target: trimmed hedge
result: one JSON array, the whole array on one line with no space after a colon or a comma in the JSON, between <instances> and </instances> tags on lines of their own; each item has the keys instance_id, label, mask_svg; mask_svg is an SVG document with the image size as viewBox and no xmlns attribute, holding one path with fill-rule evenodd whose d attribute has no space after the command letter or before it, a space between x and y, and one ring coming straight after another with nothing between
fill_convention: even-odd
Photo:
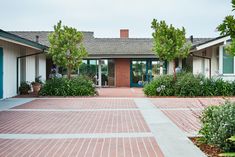
<instances>
[{"instance_id":1,"label":"trimmed hedge","mask_svg":"<svg viewBox=\"0 0 235 157\"><path fill-rule=\"evenodd\" d=\"M96 91L92 81L88 78L84 76L78 76L80 77L75 77L70 79L70 80L66 78L54 78L46 81L39 93L40 95L45 96L94 96L96 93Z\"/></svg>"},{"instance_id":2,"label":"trimmed hedge","mask_svg":"<svg viewBox=\"0 0 235 157\"><path fill-rule=\"evenodd\" d=\"M201 118L202 126L201 130L198 132L203 136L200 138L200 142L201 141L208 144L216 146L220 148L224 151L235 151L235 146L232 142L227 139L234 135L235 135L235 103L227 102L223 105L219 106L211 106L207 108L204 110Z\"/></svg>"},{"instance_id":3,"label":"trimmed hedge","mask_svg":"<svg viewBox=\"0 0 235 157\"><path fill-rule=\"evenodd\" d=\"M150 96L176 96L183 97L187 96L191 97L200 96L234 96L235 94L235 81L231 82L225 81L221 79L207 78L201 75L194 75L191 73L182 73L177 75L177 78L175 82L174 79L173 75L163 75L158 77L154 80L149 83L145 84L144 89L144 91L145 95Z\"/></svg>"}]
</instances>

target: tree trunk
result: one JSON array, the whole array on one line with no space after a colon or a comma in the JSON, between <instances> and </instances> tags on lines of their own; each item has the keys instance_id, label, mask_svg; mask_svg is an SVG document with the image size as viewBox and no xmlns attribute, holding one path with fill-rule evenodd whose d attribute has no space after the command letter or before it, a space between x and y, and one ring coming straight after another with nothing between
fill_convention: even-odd
<instances>
[{"instance_id":1,"label":"tree trunk","mask_svg":"<svg viewBox=\"0 0 235 157\"><path fill-rule=\"evenodd\" d=\"M67 68L67 78L70 79L71 79L71 67L69 65Z\"/></svg>"},{"instance_id":2,"label":"tree trunk","mask_svg":"<svg viewBox=\"0 0 235 157\"><path fill-rule=\"evenodd\" d=\"M176 81L176 62L174 58L173 63L173 69L174 81Z\"/></svg>"}]
</instances>

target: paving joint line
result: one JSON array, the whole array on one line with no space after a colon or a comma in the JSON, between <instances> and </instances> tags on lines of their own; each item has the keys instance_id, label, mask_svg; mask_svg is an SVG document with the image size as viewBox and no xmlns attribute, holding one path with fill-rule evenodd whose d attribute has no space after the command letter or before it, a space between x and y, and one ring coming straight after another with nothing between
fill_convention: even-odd
<instances>
[{"instance_id":1,"label":"paving joint line","mask_svg":"<svg viewBox=\"0 0 235 157\"><path fill-rule=\"evenodd\" d=\"M141 109L135 108L132 108L128 109L6 109L1 111L9 111L7 112L15 111L20 112L24 111L29 112L35 111L36 112L45 112L43 111L48 112L88 112L92 111L90 112L101 111L138 111Z\"/></svg>"},{"instance_id":2,"label":"paving joint line","mask_svg":"<svg viewBox=\"0 0 235 157\"><path fill-rule=\"evenodd\" d=\"M153 134L150 132L136 132L132 133L95 133L69 134L0 134L0 139L79 139L83 138L82 139L101 138L130 138L147 137L153 137Z\"/></svg>"}]
</instances>

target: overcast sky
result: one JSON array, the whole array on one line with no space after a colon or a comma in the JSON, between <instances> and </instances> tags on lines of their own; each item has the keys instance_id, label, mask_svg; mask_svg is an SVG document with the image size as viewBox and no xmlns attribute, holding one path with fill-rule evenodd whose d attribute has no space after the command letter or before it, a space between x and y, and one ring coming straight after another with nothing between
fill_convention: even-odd
<instances>
[{"instance_id":1,"label":"overcast sky","mask_svg":"<svg viewBox=\"0 0 235 157\"><path fill-rule=\"evenodd\" d=\"M186 28L187 36L193 35L196 37L214 37L219 35L215 28L220 24L225 16L231 13L231 7L230 0L1 0L0 19L0 28L7 31L12 30L23 30L27 31L34 30L53 30L53 25L62 19L62 23L76 28L82 31L94 31L96 37L119 37L119 28L126 28L130 30L130 37L151 37L152 30L151 27L151 22L153 18L160 20L166 20L167 24L172 24L177 27L181 27L184 26Z\"/></svg>"}]
</instances>

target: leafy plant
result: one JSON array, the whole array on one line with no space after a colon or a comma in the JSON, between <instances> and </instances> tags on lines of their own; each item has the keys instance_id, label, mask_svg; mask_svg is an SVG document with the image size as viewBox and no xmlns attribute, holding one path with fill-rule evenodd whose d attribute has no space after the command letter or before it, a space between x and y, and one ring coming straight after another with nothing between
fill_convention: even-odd
<instances>
[{"instance_id":1,"label":"leafy plant","mask_svg":"<svg viewBox=\"0 0 235 157\"><path fill-rule=\"evenodd\" d=\"M195 76L191 73L187 73L183 74L180 74L178 77L174 87L175 89L175 95L178 96L197 96L202 95L201 90L201 86L203 85L203 81L200 76Z\"/></svg>"},{"instance_id":2,"label":"leafy plant","mask_svg":"<svg viewBox=\"0 0 235 157\"><path fill-rule=\"evenodd\" d=\"M70 79L66 78L54 78L46 81L41 90L39 94L43 96L92 96L96 94L95 88L92 81L86 77L82 76L78 76L80 77L74 77Z\"/></svg>"},{"instance_id":3,"label":"leafy plant","mask_svg":"<svg viewBox=\"0 0 235 157\"><path fill-rule=\"evenodd\" d=\"M205 109L202 114L201 120L202 124L202 129L198 132L202 135L201 140L208 144L212 145L217 146L220 148L224 151L233 151L235 148L234 144L227 140L230 137L235 134L235 104L230 102L226 102L224 105L218 106L211 106Z\"/></svg>"},{"instance_id":4,"label":"leafy plant","mask_svg":"<svg viewBox=\"0 0 235 157\"><path fill-rule=\"evenodd\" d=\"M25 81L22 81L20 85L19 90L20 94L28 94L29 90L31 90L31 87L29 83Z\"/></svg>"},{"instance_id":5,"label":"leafy plant","mask_svg":"<svg viewBox=\"0 0 235 157\"><path fill-rule=\"evenodd\" d=\"M173 75L163 75L159 76L151 82L144 85L144 91L145 95L150 96L170 96L174 95L174 88L172 88L174 85L174 79Z\"/></svg>"},{"instance_id":6,"label":"leafy plant","mask_svg":"<svg viewBox=\"0 0 235 157\"><path fill-rule=\"evenodd\" d=\"M49 40L50 44L49 53L52 57L53 62L58 66L67 67L67 75L70 80L71 76L71 73L72 69L77 69L82 62L82 59L87 56L87 53L85 48L82 43L83 38L83 34L75 29L71 27L65 26L62 27L62 24L60 20L56 26L54 26L54 32L49 35Z\"/></svg>"},{"instance_id":7,"label":"leafy plant","mask_svg":"<svg viewBox=\"0 0 235 157\"><path fill-rule=\"evenodd\" d=\"M153 39L153 50L157 57L162 61L173 61L174 65L173 67L174 73L174 77L176 80L176 76L175 65L176 65L175 60L177 58L185 58L189 55L189 51L191 47L191 43L187 42L185 35L186 35L185 28L183 27L182 29L176 28L172 25L167 25L165 21L161 21L159 22L155 19L153 19L151 28L155 31L152 33Z\"/></svg>"},{"instance_id":8,"label":"leafy plant","mask_svg":"<svg viewBox=\"0 0 235 157\"><path fill-rule=\"evenodd\" d=\"M192 97L197 96L231 96L235 95L235 81L231 82L225 81L221 79L210 78L206 78L202 75L194 75L191 73L186 73L182 72L184 73L177 74L177 80L174 81L173 76L174 75L166 75L160 76L148 83L144 86L144 91L145 95L150 96L184 96L182 97L188 96Z\"/></svg>"},{"instance_id":9,"label":"leafy plant","mask_svg":"<svg viewBox=\"0 0 235 157\"><path fill-rule=\"evenodd\" d=\"M235 157L235 152L229 152L227 153L223 153L219 154L219 156L230 157ZM235 144L235 136L233 136L228 139L229 140Z\"/></svg>"},{"instance_id":10,"label":"leafy plant","mask_svg":"<svg viewBox=\"0 0 235 157\"><path fill-rule=\"evenodd\" d=\"M35 81L31 82L32 85L39 84L41 84L39 85L43 84L42 79L41 81L41 76L39 76L35 78Z\"/></svg>"}]
</instances>

